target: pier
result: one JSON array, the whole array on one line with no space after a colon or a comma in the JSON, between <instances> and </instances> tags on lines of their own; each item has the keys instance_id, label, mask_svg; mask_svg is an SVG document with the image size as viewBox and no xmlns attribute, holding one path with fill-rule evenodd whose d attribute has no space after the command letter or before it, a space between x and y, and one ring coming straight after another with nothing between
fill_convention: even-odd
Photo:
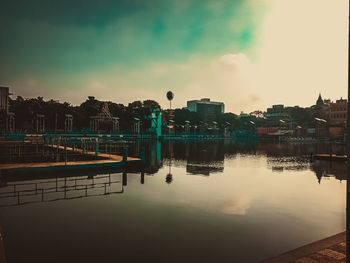
<instances>
[{"instance_id":1,"label":"pier","mask_svg":"<svg viewBox=\"0 0 350 263\"><path fill-rule=\"evenodd\" d=\"M106 169L126 166L131 164L136 166L143 163L144 157L144 152L142 152L140 158L128 156L128 148L123 144L117 146L122 146L123 154L116 154L117 151L115 143L112 147L112 142L99 145L99 138L94 138L77 140L76 138L69 138L50 138L50 144L46 138L35 138L35 140L15 141L1 141L1 145L11 152L11 154L17 158L25 158L36 159L29 162L12 161L0 163L0 174L11 174L20 172L57 171L65 171L93 169ZM23 149L26 147L30 149L25 153ZM55 161L46 161L49 157ZM101 152L103 146L105 152Z\"/></svg>"}]
</instances>

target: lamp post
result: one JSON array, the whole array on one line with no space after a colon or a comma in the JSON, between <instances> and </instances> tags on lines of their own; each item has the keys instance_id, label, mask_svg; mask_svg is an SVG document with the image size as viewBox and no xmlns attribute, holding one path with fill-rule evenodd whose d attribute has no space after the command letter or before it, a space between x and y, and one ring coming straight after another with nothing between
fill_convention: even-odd
<instances>
[{"instance_id":1,"label":"lamp post","mask_svg":"<svg viewBox=\"0 0 350 263\"><path fill-rule=\"evenodd\" d=\"M318 138L322 137L320 135L320 129L322 126L322 124L326 125L327 121L323 119L318 118L314 118L314 121L315 119L317 125L316 128L317 134L316 134Z\"/></svg>"}]
</instances>

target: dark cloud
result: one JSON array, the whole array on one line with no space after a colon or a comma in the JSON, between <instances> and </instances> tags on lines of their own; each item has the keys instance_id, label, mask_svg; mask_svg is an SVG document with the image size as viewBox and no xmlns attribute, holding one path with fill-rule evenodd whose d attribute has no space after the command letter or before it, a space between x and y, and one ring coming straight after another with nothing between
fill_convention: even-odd
<instances>
[{"instance_id":1,"label":"dark cloud","mask_svg":"<svg viewBox=\"0 0 350 263\"><path fill-rule=\"evenodd\" d=\"M133 0L103 0L99 1L93 0L55 0L51 1L43 0L5 0L1 5L2 13L1 11L0 21L7 23L15 22L19 20L28 20L33 22L46 23L56 25L92 26L102 27L123 16L131 14L145 9L147 1Z\"/></svg>"}]
</instances>

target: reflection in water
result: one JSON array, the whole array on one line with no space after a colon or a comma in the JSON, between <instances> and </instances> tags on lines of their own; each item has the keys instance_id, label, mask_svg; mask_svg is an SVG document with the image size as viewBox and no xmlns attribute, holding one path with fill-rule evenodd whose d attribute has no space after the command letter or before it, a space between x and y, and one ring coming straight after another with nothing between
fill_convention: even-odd
<instances>
[{"instance_id":1,"label":"reflection in water","mask_svg":"<svg viewBox=\"0 0 350 263\"><path fill-rule=\"evenodd\" d=\"M143 171L141 172L140 183L143 184L144 184L145 179L145 175Z\"/></svg>"},{"instance_id":2,"label":"reflection in water","mask_svg":"<svg viewBox=\"0 0 350 263\"><path fill-rule=\"evenodd\" d=\"M164 262L165 257L167 262L229 262L252 263L339 232L344 231L344 206L345 186L335 179L345 180L344 163L333 163L331 167L328 162L320 161L310 162L310 154L327 150L330 145L233 142L221 141L181 142L153 142L128 145L131 156L144 147L146 151L145 166L107 174L54 177L47 179L38 174L25 177L3 177L1 191L9 193L9 200L17 204L18 192L20 192L20 206L0 207L0 220L4 231L6 251L10 262L103 262L112 262L118 259L124 262ZM40 202L42 193L40 189L44 189L44 202ZM34 196L24 196L30 193Z\"/></svg>"},{"instance_id":3,"label":"reflection in water","mask_svg":"<svg viewBox=\"0 0 350 263\"><path fill-rule=\"evenodd\" d=\"M145 172L150 175L158 172L162 167L164 162L168 164L168 172L166 175L165 182L170 185L173 181L172 166L179 167L186 167L186 173L193 175L201 175L208 176L214 173L224 173L224 159L234 159L240 156L254 156L257 158L266 157L266 167L274 172L295 171L303 171L310 170L314 172L319 184L325 178L334 177L339 180L346 180L346 165L341 162L333 162L318 160L314 160L310 163L310 154L317 152L324 152L332 146L335 152L337 147L341 151L341 146L337 145L335 147L328 144L298 144L258 143L223 141L175 142L163 142L163 153L161 141L148 143L145 145L147 150L145 167L142 168L140 179L140 184L145 184ZM8 185L6 180L16 180L10 176L9 178L2 178L0 190L8 189L8 187L16 188L15 184L10 186ZM27 196L30 194L14 190L10 194L18 200L23 200L23 196ZM98 183L94 181L101 177L91 174L86 177L92 181L88 188L98 187ZM128 177L126 169L121 175L122 186L127 186L128 182ZM43 188L37 186L42 182L40 180L37 182L31 182L26 184L36 185L35 195L41 192ZM140 143L130 146L131 153L139 151ZM21 177L17 180L27 180L38 179L38 175L32 176ZM76 185L78 180L84 180L84 178L78 177L80 179L68 179L68 181L75 180L75 186L74 190L80 190L81 185ZM62 190L65 192L73 190L67 187ZM65 186L66 186L67 179L63 175ZM57 188L58 180L56 177L56 193L58 190ZM137 172L138 169L131 169L131 172ZM26 203L18 201L17 203L21 204ZM3 198L5 196L0 192ZM225 210L229 211L230 207Z\"/></svg>"},{"instance_id":4,"label":"reflection in water","mask_svg":"<svg viewBox=\"0 0 350 263\"><path fill-rule=\"evenodd\" d=\"M310 169L314 171L318 181L323 177L333 176L340 180L346 180L345 168L345 164L337 162L330 163L326 161L320 161L316 160L310 162L312 154L319 153L328 153L330 150L334 153L343 151L343 145L332 144L328 143L319 144L313 143L305 143L283 144L268 142L234 142L230 140L224 140L220 141L213 141L163 142L162 147L160 142L147 144L148 154L146 154L146 162L145 171L150 174L156 173L162 168L163 163L167 163L169 167L169 171L166 177L166 183L171 183L173 179L171 172L171 166L175 166L186 167L186 172L190 174L208 176L212 173L224 173L224 159L234 159L240 156L254 156L258 158L262 156L266 156L266 166L274 172L293 171L301 171Z\"/></svg>"},{"instance_id":5,"label":"reflection in water","mask_svg":"<svg viewBox=\"0 0 350 263\"><path fill-rule=\"evenodd\" d=\"M122 174L122 184L123 186L127 186L127 172L124 171Z\"/></svg>"},{"instance_id":6,"label":"reflection in water","mask_svg":"<svg viewBox=\"0 0 350 263\"><path fill-rule=\"evenodd\" d=\"M169 150L169 159L168 164L169 162L169 171L167 175L166 176L166 180L165 180L167 184L168 184L172 183L173 179L173 176L171 172L172 163L173 153L172 155L173 151L173 144L168 144Z\"/></svg>"},{"instance_id":7,"label":"reflection in water","mask_svg":"<svg viewBox=\"0 0 350 263\"><path fill-rule=\"evenodd\" d=\"M332 162L320 160L314 160L311 166L312 169L315 173L319 183L321 183L322 178L325 177L334 177L339 180L341 181L343 180L347 180L346 172L347 172L346 168L346 164L342 162Z\"/></svg>"},{"instance_id":8,"label":"reflection in water","mask_svg":"<svg viewBox=\"0 0 350 263\"><path fill-rule=\"evenodd\" d=\"M209 173L214 173L223 172L224 168L223 166L223 162L219 164L217 163L213 164L205 163L207 164L188 163L187 162L186 168L186 172L191 174L198 175L203 175L208 176L211 174Z\"/></svg>"},{"instance_id":9,"label":"reflection in water","mask_svg":"<svg viewBox=\"0 0 350 263\"><path fill-rule=\"evenodd\" d=\"M173 177L171 173L168 173L166 176L166 183L169 184L173 181Z\"/></svg>"},{"instance_id":10,"label":"reflection in water","mask_svg":"<svg viewBox=\"0 0 350 263\"><path fill-rule=\"evenodd\" d=\"M97 196L115 194L120 194L124 193L124 184L121 184L120 174L110 174L106 175L96 175L67 177L65 176L47 179L13 182L3 182L0 188L0 207L14 206L30 204L40 202L52 202L62 200L69 200ZM123 182L126 177L126 173L123 173Z\"/></svg>"}]
</instances>

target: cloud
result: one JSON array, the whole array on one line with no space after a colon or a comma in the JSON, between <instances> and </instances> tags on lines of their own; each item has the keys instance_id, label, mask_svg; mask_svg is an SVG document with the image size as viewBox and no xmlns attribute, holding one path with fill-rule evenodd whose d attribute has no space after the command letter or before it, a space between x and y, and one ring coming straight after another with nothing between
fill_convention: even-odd
<instances>
[{"instance_id":1,"label":"cloud","mask_svg":"<svg viewBox=\"0 0 350 263\"><path fill-rule=\"evenodd\" d=\"M174 107L185 107L187 100L205 97L224 102L226 110L238 113L242 110L248 112L258 109L265 109L273 104L311 106L320 91L324 97L337 98L346 94L347 68L348 4L346 0L297 0L293 1L285 0L205 1L161 1L148 1L146 6L135 1L106 11L105 5L98 5L96 11L91 10L92 2L88 0L87 11L75 16L75 12L80 12L76 5L61 17L62 9L68 2L56 3L50 8L57 7L57 14L51 18L45 11L48 4L39 5L42 1L36 0L29 9L38 8L35 18L30 11L22 15L25 5L18 7L18 1L9 4L11 8L1 19L9 26L0 25L0 56L3 65L0 69L1 85L9 85L15 94L34 97L40 96L69 101L77 105L91 94L100 99L126 103L136 100L149 98L159 101L164 108L168 106L165 94L169 89L175 92ZM107 18L99 20L105 10ZM113 3L108 0L106 6Z\"/></svg>"},{"instance_id":2,"label":"cloud","mask_svg":"<svg viewBox=\"0 0 350 263\"><path fill-rule=\"evenodd\" d=\"M40 94L47 99L61 99L76 104L83 102L87 96L94 96L101 100L109 100L126 104L134 100L155 99L166 109L169 105L165 95L168 90L172 90L175 94L173 105L177 107L185 107L188 100L208 97L215 101L221 101L225 103L227 111L238 113L244 108L252 111L257 109L256 103L260 100L251 88L251 78L254 71L254 66L246 55L242 53L229 53L218 57L194 56L184 63L168 62L158 62L131 70L127 67L123 67L119 65L109 66L99 70L87 71L76 74L64 75L52 84L50 79L43 81L35 80L35 86L30 79L14 82L10 84L15 88L15 94L29 96L36 96ZM57 90L61 91L57 97Z\"/></svg>"},{"instance_id":3,"label":"cloud","mask_svg":"<svg viewBox=\"0 0 350 263\"><path fill-rule=\"evenodd\" d=\"M286 0L273 1L273 7L266 16L262 31L262 37L259 49L259 55L255 61L257 65L257 71L255 85L260 87L261 91L260 95L264 97L267 104L283 103L289 105L296 105L309 106L314 103L320 91L324 97L335 98L346 95L347 78L348 1L344 0L335 1L327 0L296 0L292 1Z\"/></svg>"}]
</instances>

